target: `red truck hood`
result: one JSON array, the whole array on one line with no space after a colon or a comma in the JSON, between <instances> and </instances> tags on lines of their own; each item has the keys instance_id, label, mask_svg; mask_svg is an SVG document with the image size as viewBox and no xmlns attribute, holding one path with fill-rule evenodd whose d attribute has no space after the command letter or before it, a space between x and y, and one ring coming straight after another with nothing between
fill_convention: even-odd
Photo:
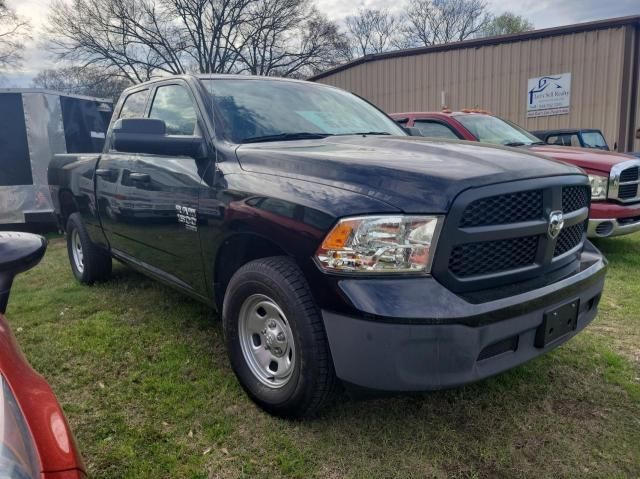
<instances>
[{"instance_id":1,"label":"red truck hood","mask_svg":"<svg viewBox=\"0 0 640 479\"><path fill-rule=\"evenodd\" d=\"M536 145L529 148L535 152L552 158L556 160L560 160L585 169L599 171L609 173L612 167L617 164L638 158L629 155L613 152L580 148L569 147L548 145Z\"/></svg>"}]
</instances>

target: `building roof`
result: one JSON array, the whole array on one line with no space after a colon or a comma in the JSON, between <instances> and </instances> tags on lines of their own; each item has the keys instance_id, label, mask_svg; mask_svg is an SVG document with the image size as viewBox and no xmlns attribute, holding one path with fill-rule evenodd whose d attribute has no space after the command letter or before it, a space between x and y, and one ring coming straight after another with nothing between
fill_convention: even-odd
<instances>
[{"instance_id":1,"label":"building roof","mask_svg":"<svg viewBox=\"0 0 640 479\"><path fill-rule=\"evenodd\" d=\"M534 30L521 33L479 38L431 46L397 50L374 54L366 55L355 60L324 71L309 78L310 81L315 81L355 66L376 60L411 56L446 51L495 45L561 35L633 25L640 25L640 15L613 18L544 29Z\"/></svg>"}]
</instances>

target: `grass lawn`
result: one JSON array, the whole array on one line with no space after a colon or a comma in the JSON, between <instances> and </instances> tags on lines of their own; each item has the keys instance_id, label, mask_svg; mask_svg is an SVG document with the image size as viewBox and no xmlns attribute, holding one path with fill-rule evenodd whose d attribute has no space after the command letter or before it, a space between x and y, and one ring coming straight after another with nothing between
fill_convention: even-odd
<instances>
[{"instance_id":1,"label":"grass lawn","mask_svg":"<svg viewBox=\"0 0 640 479\"><path fill-rule=\"evenodd\" d=\"M500 376L458 390L381 399L356 400L344 395L322 418L307 422L290 422L266 416L245 396L231 371L224 351L221 326L209 309L118 264L112 281L92 287L80 286L72 277L63 240L53 239L43 263L16 280L7 316L29 361L48 379L65 409L92 478L239 478L244 477L345 478L444 477L640 477L640 236L597 242L611 263L600 315L587 330L556 351Z\"/></svg>"}]
</instances>

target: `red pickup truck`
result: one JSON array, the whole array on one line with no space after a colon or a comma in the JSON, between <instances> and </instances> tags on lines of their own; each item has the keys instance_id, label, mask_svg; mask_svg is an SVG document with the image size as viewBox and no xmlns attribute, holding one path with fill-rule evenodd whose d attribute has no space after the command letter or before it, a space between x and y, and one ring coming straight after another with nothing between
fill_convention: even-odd
<instances>
[{"instance_id":1,"label":"red pickup truck","mask_svg":"<svg viewBox=\"0 0 640 479\"><path fill-rule=\"evenodd\" d=\"M549 145L515 124L484 111L474 110L451 111L444 110L440 112L422 112L396 113L389 115L403 126L419 131L422 136L433 138L475 141L513 147L521 147L548 157L578 166L587 172L591 184L592 200L588 230L588 237L605 237L629 234L640 230L640 160L632 156L613 152L589 150L570 147Z\"/></svg>"}]
</instances>

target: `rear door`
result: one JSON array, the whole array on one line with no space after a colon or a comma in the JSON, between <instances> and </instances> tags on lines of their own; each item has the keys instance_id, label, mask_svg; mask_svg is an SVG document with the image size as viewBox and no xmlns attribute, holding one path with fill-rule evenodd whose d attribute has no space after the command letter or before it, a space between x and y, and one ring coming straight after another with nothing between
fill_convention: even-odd
<instances>
[{"instance_id":1,"label":"rear door","mask_svg":"<svg viewBox=\"0 0 640 479\"><path fill-rule=\"evenodd\" d=\"M120 251L128 248L126 238L123 234L123 226L128 222L126 204L122 201L122 197L119 193L124 171L136 155L131 153L119 152L109 146L101 156L95 172L96 184L96 205L104 233L112 249ZM116 112L116 118L141 118L145 116L150 92L149 88L145 88L128 93Z\"/></svg>"},{"instance_id":2,"label":"rear door","mask_svg":"<svg viewBox=\"0 0 640 479\"><path fill-rule=\"evenodd\" d=\"M197 214L201 177L209 166L209 160L197 160L190 157L166 155L140 154L130 158L123 170L119 192L126 212L118 226L119 234L124 237L127 244L123 252L132 260L156 274L187 289L205 292L203 270L198 232ZM158 84L151 93L147 116L165 121L168 135L189 136L203 136L201 128L203 124L195 97L186 82L178 80Z\"/></svg>"}]
</instances>

